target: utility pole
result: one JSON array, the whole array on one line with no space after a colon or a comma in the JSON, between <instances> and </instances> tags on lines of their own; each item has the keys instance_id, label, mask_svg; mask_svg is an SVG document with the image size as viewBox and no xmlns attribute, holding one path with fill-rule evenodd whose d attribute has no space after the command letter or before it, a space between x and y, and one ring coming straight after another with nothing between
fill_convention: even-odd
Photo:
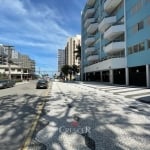
<instances>
[{"instance_id":1,"label":"utility pole","mask_svg":"<svg viewBox=\"0 0 150 150\"><path fill-rule=\"evenodd\" d=\"M11 64L13 63L11 59L11 55L12 47L13 47L15 46L5 45L4 44L4 48L7 48L8 52L8 63L9 75L8 76L11 81Z\"/></svg>"}]
</instances>

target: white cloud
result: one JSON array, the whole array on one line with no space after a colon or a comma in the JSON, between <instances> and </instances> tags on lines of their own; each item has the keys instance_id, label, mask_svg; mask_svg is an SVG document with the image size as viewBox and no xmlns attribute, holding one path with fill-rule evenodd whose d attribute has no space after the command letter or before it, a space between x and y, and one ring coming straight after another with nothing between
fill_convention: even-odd
<instances>
[{"instance_id":1,"label":"white cloud","mask_svg":"<svg viewBox=\"0 0 150 150\"><path fill-rule=\"evenodd\" d=\"M60 14L59 10L51 5L49 6L43 3L37 3L33 0L34 4L33 4L31 0L0 0L0 16L1 20L0 27L0 43L5 42L4 44L9 44L13 45L18 48L25 47L30 47L34 49L36 48L38 50L34 52L36 56L35 59L37 59L37 64L40 64L41 62L37 56L38 55L37 51L42 49L42 51L46 51L48 55L49 54L56 54L58 49L60 48L64 48L68 37L71 36L75 32L70 33L69 31L73 31L72 29L67 27L66 24L67 18L71 23L71 20L69 20L69 17L65 16L67 14ZM56 64L57 60L55 58L51 59L56 61L50 64ZM74 15L74 18L70 18L73 19L78 17ZM75 4L79 7L78 3Z\"/></svg>"},{"instance_id":2,"label":"white cloud","mask_svg":"<svg viewBox=\"0 0 150 150\"><path fill-rule=\"evenodd\" d=\"M15 44L19 44L18 45L22 44L34 46L47 46L48 42L50 44L55 44L65 42L66 38L71 35L56 23L61 20L56 20L57 18L60 19L60 17L58 17L58 13L56 16L55 10L53 10L49 8L45 5L40 6L40 8L32 6L29 0L28 3L28 10L25 6L25 2L24 4L23 1L18 0L14 0L11 6L10 4L12 1L10 0L0 0L0 6L1 12L3 9L3 13L7 13L6 12L9 8L9 14L13 16L14 12L18 12L15 16L14 20L5 18L5 20L2 20L2 24L0 25L3 29L8 27L8 30L11 31L11 35L14 35L12 40L10 35L4 33L3 35L9 40L7 41L15 41ZM37 40L39 40L39 43L37 43ZM30 42L31 38L32 36L32 42L31 40ZM44 42L42 44L41 40L42 41ZM35 39L35 44L34 42Z\"/></svg>"}]
</instances>

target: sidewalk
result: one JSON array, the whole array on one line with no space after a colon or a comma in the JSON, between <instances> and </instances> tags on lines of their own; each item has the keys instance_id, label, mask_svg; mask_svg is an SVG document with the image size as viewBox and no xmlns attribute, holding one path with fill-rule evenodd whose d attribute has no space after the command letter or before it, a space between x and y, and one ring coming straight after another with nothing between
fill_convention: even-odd
<instances>
[{"instance_id":1,"label":"sidewalk","mask_svg":"<svg viewBox=\"0 0 150 150\"><path fill-rule=\"evenodd\" d=\"M143 87L128 86L118 85L113 85L97 82L79 82L77 83L82 84L88 87L99 89L101 91L103 91L114 94L115 95L119 95L123 96L127 98L130 98L141 101L141 102L145 102L149 104L150 104L150 89Z\"/></svg>"},{"instance_id":2,"label":"sidewalk","mask_svg":"<svg viewBox=\"0 0 150 150\"><path fill-rule=\"evenodd\" d=\"M141 150L150 150L150 145L149 141L150 137L150 123L149 112L150 106L145 104L137 102L132 99L127 99L120 95L113 95L113 93L108 93L99 89L93 85L88 86L80 84L72 83L64 83L54 82L51 92L49 101L46 103L44 111L45 112L41 119L49 123L35 135L35 140L43 144L47 147L47 150L110 150L108 149L115 150L134 150L132 149ZM89 132L88 136L85 134L87 129ZM115 86L109 88L115 88ZM97 148L91 148L95 146Z\"/></svg>"},{"instance_id":3,"label":"sidewalk","mask_svg":"<svg viewBox=\"0 0 150 150\"><path fill-rule=\"evenodd\" d=\"M19 85L29 83L29 81L24 81L20 82L18 82L14 85Z\"/></svg>"}]
</instances>

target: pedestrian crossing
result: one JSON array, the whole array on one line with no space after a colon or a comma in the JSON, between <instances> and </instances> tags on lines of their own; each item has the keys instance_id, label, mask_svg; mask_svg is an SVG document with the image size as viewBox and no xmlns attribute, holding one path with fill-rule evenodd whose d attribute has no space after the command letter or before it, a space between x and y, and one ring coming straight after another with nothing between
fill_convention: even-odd
<instances>
[{"instance_id":1,"label":"pedestrian crossing","mask_svg":"<svg viewBox=\"0 0 150 150\"><path fill-rule=\"evenodd\" d=\"M89 84L91 83L86 83L86 82L82 84L82 85L97 89L101 91L102 91L114 94L114 95L118 95L123 96L127 98L138 99L147 99L145 100L150 102L150 89L143 87L137 87L127 86L113 85L109 85L93 83Z\"/></svg>"}]
</instances>

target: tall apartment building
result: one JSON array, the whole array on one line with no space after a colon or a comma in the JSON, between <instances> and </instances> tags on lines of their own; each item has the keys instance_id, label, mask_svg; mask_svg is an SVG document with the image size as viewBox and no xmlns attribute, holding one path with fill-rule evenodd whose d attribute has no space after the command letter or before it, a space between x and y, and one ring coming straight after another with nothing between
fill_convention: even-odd
<instances>
[{"instance_id":1,"label":"tall apartment building","mask_svg":"<svg viewBox=\"0 0 150 150\"><path fill-rule=\"evenodd\" d=\"M65 50L61 49L58 49L58 72L61 72L62 65L63 67L65 64Z\"/></svg>"},{"instance_id":2,"label":"tall apartment building","mask_svg":"<svg viewBox=\"0 0 150 150\"><path fill-rule=\"evenodd\" d=\"M76 36L68 38L67 43L65 49L65 55L66 63L65 61L66 64L71 66L75 64L76 65L78 66L79 65L79 61L76 57L77 54L75 52L78 44L79 45L80 44L81 46L81 35L76 35Z\"/></svg>"},{"instance_id":3,"label":"tall apartment building","mask_svg":"<svg viewBox=\"0 0 150 150\"><path fill-rule=\"evenodd\" d=\"M145 86L150 87L150 10L149 12L150 4L150 0L87 0L87 2L82 13L82 79L88 81L86 80L108 82L118 84Z\"/></svg>"}]
</instances>

